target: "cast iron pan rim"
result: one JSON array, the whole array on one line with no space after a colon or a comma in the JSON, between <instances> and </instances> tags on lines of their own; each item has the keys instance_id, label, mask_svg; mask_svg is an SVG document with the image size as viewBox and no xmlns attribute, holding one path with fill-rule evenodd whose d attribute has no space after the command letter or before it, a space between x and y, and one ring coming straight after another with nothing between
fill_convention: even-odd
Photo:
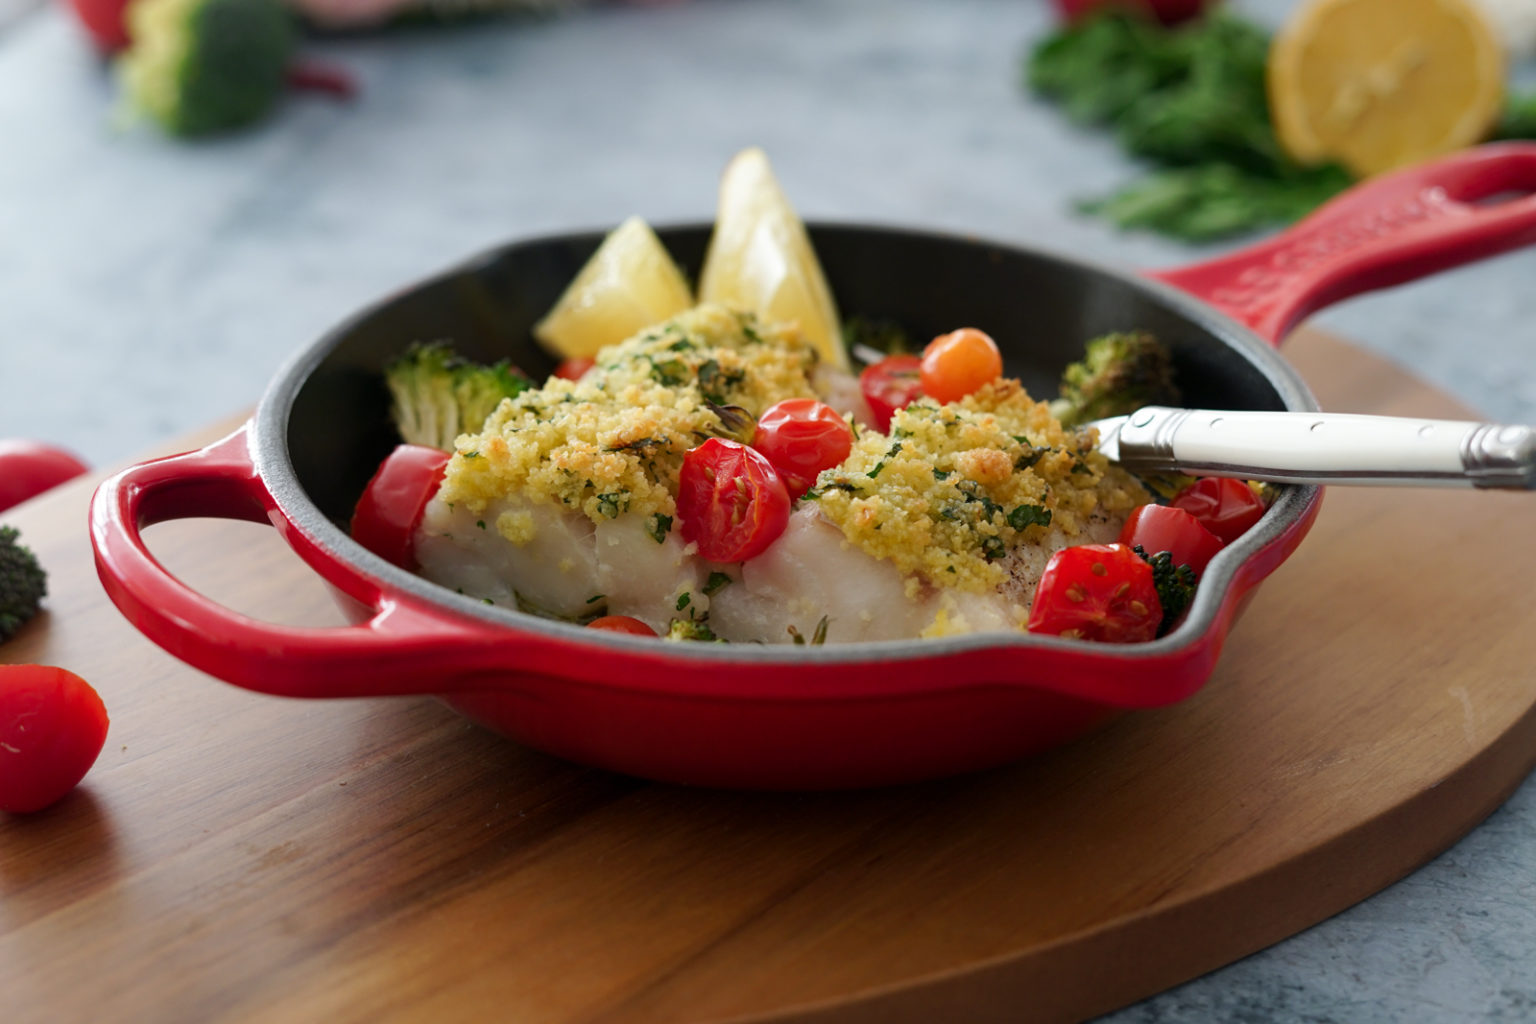
<instances>
[{"instance_id":1,"label":"cast iron pan rim","mask_svg":"<svg viewBox=\"0 0 1536 1024\"><path fill-rule=\"evenodd\" d=\"M599 242L606 228L550 233L496 245L366 306L287 359L262 398L252 422L251 452L259 475L284 516L325 554L375 579L385 594L403 592L435 608L519 634L655 655L655 640L599 631L484 604L454 593L396 566L361 547L317 507L299 484L287 443L288 421L294 401L310 375L356 326L381 312L404 292L432 287L481 270L512 250L555 242ZM1262 372L1290 410L1312 411L1320 408L1299 374L1256 334L1198 299L1130 269L1028 245L922 228L817 220L806 224L812 233L857 233L982 246L1063 264L1081 274L1113 277L1168 307L1199 330L1236 349ZM823 646L668 643L663 657L706 664L866 664L931 659L992 649L1091 652L1083 642L1030 634L986 633L945 638L843 643ZM1286 486L1261 522L1212 560L1185 621L1166 637L1139 645L1091 645L1094 659L1133 662L1176 655L1203 644L1241 565L1302 517L1318 497L1320 487ZM663 240L675 231L709 231L709 223L685 222L656 227Z\"/></svg>"}]
</instances>

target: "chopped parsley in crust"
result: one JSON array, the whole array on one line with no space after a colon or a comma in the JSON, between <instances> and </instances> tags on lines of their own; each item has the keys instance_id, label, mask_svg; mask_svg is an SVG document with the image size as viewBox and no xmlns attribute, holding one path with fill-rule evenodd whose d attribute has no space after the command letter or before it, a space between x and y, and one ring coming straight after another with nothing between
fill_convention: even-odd
<instances>
[{"instance_id":1,"label":"chopped parsley in crust","mask_svg":"<svg viewBox=\"0 0 1536 1024\"><path fill-rule=\"evenodd\" d=\"M942 406L923 398L894 414L889 435L863 431L843 465L822 472L809 495L853 545L934 586L980 592L995 589L1005 581L1007 552L1021 544L1042 541L1050 530L1075 538L1093 516L1120 515L1150 499L1135 479L1094 450L1092 437L1063 429L1044 404L1032 401L1017 381L1004 379L986 386L961 401Z\"/></svg>"},{"instance_id":2,"label":"chopped parsley in crust","mask_svg":"<svg viewBox=\"0 0 1536 1024\"><path fill-rule=\"evenodd\" d=\"M478 511L497 498L519 495L535 501L555 501L583 513L595 523L629 512L657 517L658 524L674 515L678 474L685 452L713 436L749 441L759 415L778 400L814 394L809 377L818 357L793 326L763 325L751 316L704 304L598 353L595 368L579 381L552 379L544 386L503 401L478 433L459 437L440 492L442 500ZM533 538L509 522L501 532L516 544Z\"/></svg>"}]
</instances>

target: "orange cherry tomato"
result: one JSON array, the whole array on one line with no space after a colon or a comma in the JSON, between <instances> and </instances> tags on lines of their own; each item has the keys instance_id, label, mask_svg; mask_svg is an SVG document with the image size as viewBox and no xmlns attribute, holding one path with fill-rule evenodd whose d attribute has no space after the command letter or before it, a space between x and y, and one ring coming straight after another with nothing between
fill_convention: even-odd
<instances>
[{"instance_id":1,"label":"orange cherry tomato","mask_svg":"<svg viewBox=\"0 0 1536 1024\"><path fill-rule=\"evenodd\" d=\"M649 626L641 620L629 616L615 615L601 616L587 624L587 628L637 635L653 637L657 636L656 632Z\"/></svg>"},{"instance_id":2,"label":"orange cherry tomato","mask_svg":"<svg viewBox=\"0 0 1536 1024\"><path fill-rule=\"evenodd\" d=\"M677 504L682 539L697 544L699 554L709 561L722 563L741 562L761 553L783 532L788 522L791 504L787 488L768 459L756 450L736 442L713 437L685 454L679 477Z\"/></svg>"},{"instance_id":3,"label":"orange cherry tomato","mask_svg":"<svg viewBox=\"0 0 1536 1024\"><path fill-rule=\"evenodd\" d=\"M840 464L851 451L853 437L848 425L838 413L829 406L814 399L795 398L782 401L769 408L760 418L752 440L752 447L765 456L779 473L791 497L798 498L810 488L821 471Z\"/></svg>"},{"instance_id":4,"label":"orange cherry tomato","mask_svg":"<svg viewBox=\"0 0 1536 1024\"><path fill-rule=\"evenodd\" d=\"M993 339L985 333L975 328L962 328L936 338L926 347L921 358L921 382L923 393L942 403L957 401L1000 377L1003 371L1002 357Z\"/></svg>"}]
</instances>

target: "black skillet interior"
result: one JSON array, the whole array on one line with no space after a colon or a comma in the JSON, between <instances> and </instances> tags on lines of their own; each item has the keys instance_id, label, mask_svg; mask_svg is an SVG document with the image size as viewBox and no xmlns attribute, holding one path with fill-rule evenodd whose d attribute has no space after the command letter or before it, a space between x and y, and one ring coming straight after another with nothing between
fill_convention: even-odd
<instances>
[{"instance_id":1,"label":"black skillet interior","mask_svg":"<svg viewBox=\"0 0 1536 1024\"><path fill-rule=\"evenodd\" d=\"M1093 336L1116 330L1149 329L1171 347L1187 406L1240 409L1283 409L1306 393L1256 339L1189 302L1128 275L1052 255L953 236L861 226L812 225L813 241L843 316L860 315L899 323L917 343L960 326L977 326L996 338L1005 355L1007 373L1020 378L1033 395L1053 398L1060 372ZM319 361L309 373L278 384L292 399L286 438L299 484L327 517L343 525L373 470L396 442L380 368L416 340L448 339L467 358L485 362L508 358L537 380L551 372L555 362L532 341L530 327L548 310L600 242L602 233L584 233L514 243L389 298L337 329L318 344ZM711 229L702 225L660 230L665 245L690 276L697 277Z\"/></svg>"}]
</instances>

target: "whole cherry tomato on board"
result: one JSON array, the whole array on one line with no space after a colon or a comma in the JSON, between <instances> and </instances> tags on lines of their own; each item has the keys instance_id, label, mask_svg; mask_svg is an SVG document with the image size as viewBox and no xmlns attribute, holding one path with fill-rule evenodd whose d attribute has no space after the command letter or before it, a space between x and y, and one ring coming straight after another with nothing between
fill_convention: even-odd
<instances>
[{"instance_id":1,"label":"whole cherry tomato on board","mask_svg":"<svg viewBox=\"0 0 1536 1024\"><path fill-rule=\"evenodd\" d=\"M798 498L810 488L821 471L844 462L851 450L853 437L849 426L837 412L824 403L808 398L795 398L782 401L769 408L760 418L752 440L752 447L765 456L779 474L792 498Z\"/></svg>"},{"instance_id":2,"label":"whole cherry tomato on board","mask_svg":"<svg viewBox=\"0 0 1536 1024\"><path fill-rule=\"evenodd\" d=\"M1056 0L1056 6L1063 17L1068 20L1075 20L1095 11L1106 8L1148 13L1164 24L1171 25L1193 18L1213 4L1216 0Z\"/></svg>"},{"instance_id":3,"label":"whole cherry tomato on board","mask_svg":"<svg viewBox=\"0 0 1536 1024\"><path fill-rule=\"evenodd\" d=\"M1150 504L1136 508L1128 517L1119 536L1119 543L1129 546L1141 546L1150 556L1165 551L1171 553L1173 565L1188 565L1197 573L1202 574L1210 560L1226 545L1189 513L1180 508Z\"/></svg>"},{"instance_id":4,"label":"whole cherry tomato on board","mask_svg":"<svg viewBox=\"0 0 1536 1024\"><path fill-rule=\"evenodd\" d=\"M1029 632L1112 643L1149 641L1155 638L1163 616L1150 565L1125 544L1083 545L1061 549L1052 556L1039 582L1028 622Z\"/></svg>"},{"instance_id":5,"label":"whole cherry tomato on board","mask_svg":"<svg viewBox=\"0 0 1536 1024\"><path fill-rule=\"evenodd\" d=\"M72 454L62 449L37 442L20 440L0 441L0 511L3 511L88 471L86 464Z\"/></svg>"},{"instance_id":6,"label":"whole cherry tomato on board","mask_svg":"<svg viewBox=\"0 0 1536 1024\"><path fill-rule=\"evenodd\" d=\"M920 361L920 379L923 393L940 402L957 401L1002 376L1003 360L995 342L986 333L974 328L962 328L937 337L926 346Z\"/></svg>"},{"instance_id":7,"label":"whole cherry tomato on board","mask_svg":"<svg viewBox=\"0 0 1536 1024\"><path fill-rule=\"evenodd\" d=\"M787 488L767 458L748 446L720 438L712 438L686 453L680 472L677 508L683 540L696 543L700 555L711 562L741 562L763 552L784 530L788 522L791 504Z\"/></svg>"},{"instance_id":8,"label":"whole cherry tomato on board","mask_svg":"<svg viewBox=\"0 0 1536 1024\"><path fill-rule=\"evenodd\" d=\"M649 626L641 620L629 616L613 615L598 617L587 624L587 628L637 635L653 637L657 636L656 632Z\"/></svg>"},{"instance_id":9,"label":"whole cherry tomato on board","mask_svg":"<svg viewBox=\"0 0 1536 1024\"><path fill-rule=\"evenodd\" d=\"M1206 477L1177 494L1172 503L1174 507L1185 510L1225 543L1231 543L1253 526L1264 515L1265 504L1245 482L1233 479Z\"/></svg>"},{"instance_id":10,"label":"whole cherry tomato on board","mask_svg":"<svg viewBox=\"0 0 1536 1024\"><path fill-rule=\"evenodd\" d=\"M876 427L883 432L889 429L891 417L895 411L904 407L923 394L921 379L921 357L914 355L898 355L888 357L867 367L859 375L859 385L874 417Z\"/></svg>"},{"instance_id":11,"label":"whole cherry tomato on board","mask_svg":"<svg viewBox=\"0 0 1536 1024\"><path fill-rule=\"evenodd\" d=\"M110 721L98 693L79 676L58 667L28 665L0 665L0 810L18 814L40 810L59 800L77 785L93 765L103 746Z\"/></svg>"},{"instance_id":12,"label":"whole cherry tomato on board","mask_svg":"<svg viewBox=\"0 0 1536 1024\"><path fill-rule=\"evenodd\" d=\"M386 458L365 489L355 509L351 525L351 536L370 551L403 568L415 569L414 536L428 502L441 484L450 453L433 448L415 445L399 445Z\"/></svg>"}]
</instances>

